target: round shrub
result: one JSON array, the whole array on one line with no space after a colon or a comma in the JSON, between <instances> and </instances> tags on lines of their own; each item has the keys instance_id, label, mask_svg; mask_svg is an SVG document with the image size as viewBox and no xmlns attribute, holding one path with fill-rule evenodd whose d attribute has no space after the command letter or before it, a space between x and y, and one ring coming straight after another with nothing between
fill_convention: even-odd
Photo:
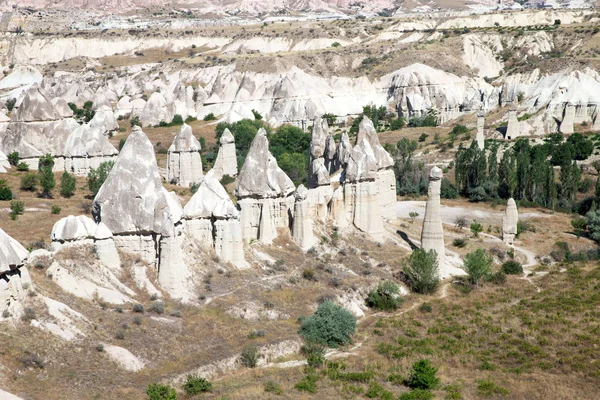
<instances>
[{"instance_id":1,"label":"round shrub","mask_svg":"<svg viewBox=\"0 0 600 400\"><path fill-rule=\"evenodd\" d=\"M518 275L523 273L523 269L522 265L518 262L513 260L506 262L502 264L502 270L505 274L510 275Z\"/></svg>"},{"instance_id":2,"label":"round shrub","mask_svg":"<svg viewBox=\"0 0 600 400\"><path fill-rule=\"evenodd\" d=\"M338 346L346 344L350 342L350 336L355 333L357 323L356 317L347 310L339 306L328 300L320 304L317 310L312 316L303 318L299 333L308 342L314 342L325 346L337 348Z\"/></svg>"},{"instance_id":3,"label":"round shrub","mask_svg":"<svg viewBox=\"0 0 600 400\"><path fill-rule=\"evenodd\" d=\"M0 199L1 201L5 201L12 200L13 198L13 194L11 189L7 186L0 186Z\"/></svg>"},{"instance_id":4,"label":"round shrub","mask_svg":"<svg viewBox=\"0 0 600 400\"><path fill-rule=\"evenodd\" d=\"M175 389L167 385L163 385L158 383L153 383L148 386L146 393L147 397L148 395L148 400L177 400L177 395Z\"/></svg>"},{"instance_id":5,"label":"round shrub","mask_svg":"<svg viewBox=\"0 0 600 400\"><path fill-rule=\"evenodd\" d=\"M185 383L183 386L184 391L189 395L196 395L201 393L208 392L212 390L212 383L204 378L197 376L192 375L188 375Z\"/></svg>"},{"instance_id":6,"label":"round shrub","mask_svg":"<svg viewBox=\"0 0 600 400\"><path fill-rule=\"evenodd\" d=\"M398 309L403 300L399 295L400 290L397 284L391 281L385 281L380 283L377 289L370 292L366 301L366 302L369 307L384 311L390 311Z\"/></svg>"},{"instance_id":7,"label":"round shrub","mask_svg":"<svg viewBox=\"0 0 600 400\"><path fill-rule=\"evenodd\" d=\"M407 381L407 386L413 389L434 389L440 385L440 378L436 377L437 369L431 365L430 361L426 359L423 359L416 362L412 365L411 373Z\"/></svg>"}]
</instances>

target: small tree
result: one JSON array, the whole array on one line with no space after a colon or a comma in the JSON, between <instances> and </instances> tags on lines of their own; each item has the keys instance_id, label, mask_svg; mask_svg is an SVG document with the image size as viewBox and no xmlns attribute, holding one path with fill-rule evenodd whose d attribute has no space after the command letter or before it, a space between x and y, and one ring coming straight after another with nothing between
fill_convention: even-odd
<instances>
[{"instance_id":1,"label":"small tree","mask_svg":"<svg viewBox=\"0 0 600 400\"><path fill-rule=\"evenodd\" d=\"M420 215L418 214L420 213L412 211L414 212L410 212L409 214L410 220L411 218L411 223L414 223L415 219Z\"/></svg>"},{"instance_id":2,"label":"small tree","mask_svg":"<svg viewBox=\"0 0 600 400\"><path fill-rule=\"evenodd\" d=\"M491 267L493 260L492 256L488 254L481 248L469 253L465 256L462 269L468 274L468 278L470 283L476 286L481 285L485 279L489 277L491 273Z\"/></svg>"},{"instance_id":3,"label":"small tree","mask_svg":"<svg viewBox=\"0 0 600 400\"><path fill-rule=\"evenodd\" d=\"M600 242L600 210L596 211L591 211L586 214L586 217L588 221L587 225L590 232L590 237L597 242Z\"/></svg>"},{"instance_id":4,"label":"small tree","mask_svg":"<svg viewBox=\"0 0 600 400\"><path fill-rule=\"evenodd\" d=\"M298 333L308 342L314 342L325 346L337 348L338 346L346 344L350 342L350 338L355 332L357 323L356 317L347 310L339 306L328 300L320 304L317 310L312 316L302 318L302 323Z\"/></svg>"},{"instance_id":5,"label":"small tree","mask_svg":"<svg viewBox=\"0 0 600 400\"><path fill-rule=\"evenodd\" d=\"M398 285L391 281L385 281L380 283L377 289L371 291L368 296L366 302L369 307L378 309L384 311L390 311L398 309L403 300L399 295L400 289Z\"/></svg>"},{"instance_id":6,"label":"small tree","mask_svg":"<svg viewBox=\"0 0 600 400\"><path fill-rule=\"evenodd\" d=\"M470 225L470 229L474 236L475 237L479 237L479 232L480 234L483 230L483 226L475 221L475 222Z\"/></svg>"},{"instance_id":7,"label":"small tree","mask_svg":"<svg viewBox=\"0 0 600 400\"><path fill-rule=\"evenodd\" d=\"M175 389L167 385L163 385L158 383L153 383L148 386L146 393L147 397L148 395L148 400L177 400L177 395Z\"/></svg>"},{"instance_id":8,"label":"small tree","mask_svg":"<svg viewBox=\"0 0 600 400\"><path fill-rule=\"evenodd\" d=\"M12 190L11 189L8 185L8 181L4 179L0 179L0 201L5 201L12 200L13 196Z\"/></svg>"},{"instance_id":9,"label":"small tree","mask_svg":"<svg viewBox=\"0 0 600 400\"><path fill-rule=\"evenodd\" d=\"M140 118L137 114L130 119L130 125L133 129L134 126L140 126L141 128L141 123Z\"/></svg>"},{"instance_id":10,"label":"small tree","mask_svg":"<svg viewBox=\"0 0 600 400\"><path fill-rule=\"evenodd\" d=\"M518 275L523 273L523 269L522 265L518 262L513 260L511 260L502 264L502 270L505 274L510 275Z\"/></svg>"},{"instance_id":11,"label":"small tree","mask_svg":"<svg viewBox=\"0 0 600 400\"><path fill-rule=\"evenodd\" d=\"M108 176L114 165L114 161L108 161L100 164L97 169L92 168L88 174L87 181L87 185L89 189L95 197Z\"/></svg>"},{"instance_id":12,"label":"small tree","mask_svg":"<svg viewBox=\"0 0 600 400\"><path fill-rule=\"evenodd\" d=\"M260 355L258 347L255 345L250 345L245 347L240 356L240 361L242 365L248 368L256 368Z\"/></svg>"},{"instance_id":13,"label":"small tree","mask_svg":"<svg viewBox=\"0 0 600 400\"><path fill-rule=\"evenodd\" d=\"M262 120L263 118L263 116L257 111L253 109L252 108L252 112L253 114L255 119L258 120Z\"/></svg>"},{"instance_id":14,"label":"small tree","mask_svg":"<svg viewBox=\"0 0 600 400\"><path fill-rule=\"evenodd\" d=\"M14 166L17 166L19 163L19 153L15 151L16 152L11 152L7 157L10 164Z\"/></svg>"},{"instance_id":15,"label":"small tree","mask_svg":"<svg viewBox=\"0 0 600 400\"><path fill-rule=\"evenodd\" d=\"M54 176L53 170L54 164L54 158L49 153L47 155L40 157L38 169L39 180L42 191L41 196L47 198L52 198L51 190L56 186L56 182Z\"/></svg>"},{"instance_id":16,"label":"small tree","mask_svg":"<svg viewBox=\"0 0 600 400\"><path fill-rule=\"evenodd\" d=\"M462 231L462 229L468 225L468 221L466 217L462 216L461 217L457 217L455 220L455 227L460 230Z\"/></svg>"},{"instance_id":17,"label":"small tree","mask_svg":"<svg viewBox=\"0 0 600 400\"><path fill-rule=\"evenodd\" d=\"M35 191L37 187L38 182L38 178L36 174L34 173L26 173L21 179L21 184L20 186L21 190L26 191Z\"/></svg>"},{"instance_id":18,"label":"small tree","mask_svg":"<svg viewBox=\"0 0 600 400\"><path fill-rule=\"evenodd\" d=\"M439 283L438 261L435 250L431 250L428 252L422 249L416 249L411 255L407 263L404 264L403 269L407 282L413 291L424 294L433 293L436 289Z\"/></svg>"},{"instance_id":19,"label":"small tree","mask_svg":"<svg viewBox=\"0 0 600 400\"><path fill-rule=\"evenodd\" d=\"M432 366L430 361L425 358L414 363L409 377L406 382L407 386L413 389L423 389L425 390L434 389L438 387L440 383L440 379L436 375L438 369Z\"/></svg>"},{"instance_id":20,"label":"small tree","mask_svg":"<svg viewBox=\"0 0 600 400\"><path fill-rule=\"evenodd\" d=\"M212 383L204 378L197 376L192 375L188 375L185 383L183 386L184 391L189 395L193 396L201 393L208 392L212 390Z\"/></svg>"},{"instance_id":21,"label":"small tree","mask_svg":"<svg viewBox=\"0 0 600 400\"><path fill-rule=\"evenodd\" d=\"M65 171L61 177L60 186L60 192L62 196L68 198L72 197L76 189L76 180L72 175Z\"/></svg>"},{"instance_id":22,"label":"small tree","mask_svg":"<svg viewBox=\"0 0 600 400\"><path fill-rule=\"evenodd\" d=\"M11 212L10 213L10 217L12 220L16 220L18 215L22 215L23 214L25 209L24 204L22 201L14 200L10 202L10 208Z\"/></svg>"}]
</instances>

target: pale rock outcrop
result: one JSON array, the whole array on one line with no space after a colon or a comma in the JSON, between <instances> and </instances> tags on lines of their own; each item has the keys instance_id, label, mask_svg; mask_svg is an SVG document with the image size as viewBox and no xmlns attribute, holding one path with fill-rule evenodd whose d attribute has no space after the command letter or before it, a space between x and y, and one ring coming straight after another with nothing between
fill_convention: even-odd
<instances>
[{"instance_id":1,"label":"pale rock outcrop","mask_svg":"<svg viewBox=\"0 0 600 400\"><path fill-rule=\"evenodd\" d=\"M507 140L512 140L517 138L521 136L520 127L519 122L517 116L517 112L514 108L508 111L508 122L505 136Z\"/></svg>"},{"instance_id":2,"label":"pale rock outcrop","mask_svg":"<svg viewBox=\"0 0 600 400\"><path fill-rule=\"evenodd\" d=\"M477 117L477 126L476 139L475 139L479 149L483 150L485 146L485 140L484 129L485 119L484 115L481 111Z\"/></svg>"},{"instance_id":3,"label":"pale rock outcrop","mask_svg":"<svg viewBox=\"0 0 600 400\"><path fill-rule=\"evenodd\" d=\"M109 105L102 105L96 108L94 116L89 123L90 127L97 130L102 132L103 134L115 131L119 129L118 121L112 109Z\"/></svg>"},{"instance_id":4,"label":"pale rock outcrop","mask_svg":"<svg viewBox=\"0 0 600 400\"><path fill-rule=\"evenodd\" d=\"M180 186L188 187L200 182L203 176L202 163L200 154L201 146L197 139L193 136L192 129L189 125L184 124L174 140L168 151L167 170L167 181Z\"/></svg>"},{"instance_id":5,"label":"pale rock outcrop","mask_svg":"<svg viewBox=\"0 0 600 400\"><path fill-rule=\"evenodd\" d=\"M336 172L340 168L336 164L337 157L336 156L337 152L337 148L335 140L330 133L327 137L326 141L324 159L325 157L325 167L330 175Z\"/></svg>"},{"instance_id":6,"label":"pale rock outcrop","mask_svg":"<svg viewBox=\"0 0 600 400\"><path fill-rule=\"evenodd\" d=\"M123 96L118 102L116 106L115 113L115 117L129 117L140 116L144 109L146 105L146 101L144 99L140 98L133 99L129 96Z\"/></svg>"},{"instance_id":7,"label":"pale rock outcrop","mask_svg":"<svg viewBox=\"0 0 600 400\"><path fill-rule=\"evenodd\" d=\"M1 229L0 230L0 319L11 317L18 317L22 315L24 310L23 302L26 298L27 286L31 287L32 283L27 268L22 268L30 253L18 242Z\"/></svg>"},{"instance_id":8,"label":"pale rock outcrop","mask_svg":"<svg viewBox=\"0 0 600 400\"><path fill-rule=\"evenodd\" d=\"M53 105L58 113L62 118L72 118L74 114L72 110L68 105L67 101L63 98L61 97L57 97L51 100L51 101Z\"/></svg>"},{"instance_id":9,"label":"pale rock outcrop","mask_svg":"<svg viewBox=\"0 0 600 400\"><path fill-rule=\"evenodd\" d=\"M560 133L566 134L570 134L574 133L574 129L575 111L575 107L571 104L566 104L564 110L563 118L560 124Z\"/></svg>"},{"instance_id":10,"label":"pale rock outcrop","mask_svg":"<svg viewBox=\"0 0 600 400\"><path fill-rule=\"evenodd\" d=\"M51 239L53 243L54 250L58 250L63 244L82 241L94 238L97 226L93 220L86 216L77 216L69 215L69 216L61 219L54 224L51 234Z\"/></svg>"},{"instance_id":11,"label":"pale rock outcrop","mask_svg":"<svg viewBox=\"0 0 600 400\"><path fill-rule=\"evenodd\" d=\"M11 165L6 155L1 150L0 153L0 173L6 173L11 167Z\"/></svg>"},{"instance_id":12,"label":"pale rock outcrop","mask_svg":"<svg viewBox=\"0 0 600 400\"><path fill-rule=\"evenodd\" d=\"M518 215L518 210L515 202L513 198L510 198L507 203L507 205L502 221L502 238L505 244L512 246L514 242L517 233Z\"/></svg>"},{"instance_id":13,"label":"pale rock outcrop","mask_svg":"<svg viewBox=\"0 0 600 400\"><path fill-rule=\"evenodd\" d=\"M276 160L268 149L269 145L265 130L261 129L255 136L243 166L238 177L235 194L238 199L238 205L242 227L242 234L245 241L258 240L267 244L272 242L277 235L277 228L289 228L289 217L294 201L292 194L295 189L293 182L278 165Z\"/></svg>"},{"instance_id":14,"label":"pale rock outcrop","mask_svg":"<svg viewBox=\"0 0 600 400\"><path fill-rule=\"evenodd\" d=\"M199 242L203 247L214 249L216 255L224 262L233 264L236 268L241 269L246 267L244 256L242 233L239 217L239 213L223 187L215 177L211 169L204 178L197 191L183 209L184 230L192 240Z\"/></svg>"},{"instance_id":15,"label":"pale rock outcrop","mask_svg":"<svg viewBox=\"0 0 600 400\"><path fill-rule=\"evenodd\" d=\"M163 121L169 123L172 121L175 114L174 103L170 102L161 92L154 92L148 100L140 116L140 120L143 126L157 126Z\"/></svg>"},{"instance_id":16,"label":"pale rock outcrop","mask_svg":"<svg viewBox=\"0 0 600 400\"><path fill-rule=\"evenodd\" d=\"M297 244L304 250L310 249L316 242L313 231L312 219L309 212L309 206L307 198L307 189L301 184L296 190L295 195L294 214L292 232L292 237Z\"/></svg>"},{"instance_id":17,"label":"pale rock outcrop","mask_svg":"<svg viewBox=\"0 0 600 400\"><path fill-rule=\"evenodd\" d=\"M177 220L169 203L168 194L163 188L156 161L152 144L140 127L134 127L105 182L94 199L93 208L93 216L97 223L103 222L114 236L115 245L121 250L134 253L147 262L157 267L159 284L175 298L186 298L186 277L189 271L183 259L175 227Z\"/></svg>"},{"instance_id":18,"label":"pale rock outcrop","mask_svg":"<svg viewBox=\"0 0 600 400\"><path fill-rule=\"evenodd\" d=\"M235 139L230 130L226 128L223 133L219 141L220 145L216 159L212 169L215 179L220 181L224 175L228 175L231 177L237 176L238 172L237 159L235 143Z\"/></svg>"},{"instance_id":19,"label":"pale rock outcrop","mask_svg":"<svg viewBox=\"0 0 600 400\"><path fill-rule=\"evenodd\" d=\"M348 220L345 206L344 201L344 189L340 185L333 193L331 204L331 214L334 226L340 229L346 228L349 224Z\"/></svg>"},{"instance_id":20,"label":"pale rock outcrop","mask_svg":"<svg viewBox=\"0 0 600 400\"><path fill-rule=\"evenodd\" d=\"M439 273L442 278L448 277L449 273L446 267L446 259L443 228L440 213L440 198L441 190L442 170L437 167L433 167L430 172L429 176L428 197L426 204L423 226L421 236L421 247L426 251L434 250L437 255Z\"/></svg>"},{"instance_id":21,"label":"pale rock outcrop","mask_svg":"<svg viewBox=\"0 0 600 400\"><path fill-rule=\"evenodd\" d=\"M62 117L53 104L48 94L38 85L34 83L19 100L6 129L6 133L2 138L0 146L5 155L17 151L22 161L27 163L33 169L37 169L39 157L46 154L52 154L55 158L55 170L61 170L64 165L62 161L66 142L70 134L78 125L74 119Z\"/></svg>"},{"instance_id":22,"label":"pale rock outcrop","mask_svg":"<svg viewBox=\"0 0 600 400\"><path fill-rule=\"evenodd\" d=\"M114 161L118 152L105 135L106 131L106 125L102 124L96 125L93 119L90 123L79 125L73 130L66 141L64 153L65 157L64 164L64 169L77 175L86 177L92 168L98 168L102 162Z\"/></svg>"},{"instance_id":23,"label":"pale rock outcrop","mask_svg":"<svg viewBox=\"0 0 600 400\"><path fill-rule=\"evenodd\" d=\"M327 122L323 119L319 117L314 119L310 145L310 158L309 162L310 167L308 184L310 189L316 187L330 184L329 171L326 165L325 153L327 148L328 129Z\"/></svg>"}]
</instances>

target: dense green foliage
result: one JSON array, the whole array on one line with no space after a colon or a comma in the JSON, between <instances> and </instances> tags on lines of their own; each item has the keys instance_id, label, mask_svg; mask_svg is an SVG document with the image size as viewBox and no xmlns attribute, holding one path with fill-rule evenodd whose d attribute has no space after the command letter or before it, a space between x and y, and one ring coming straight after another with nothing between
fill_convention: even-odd
<instances>
[{"instance_id":1,"label":"dense green foliage","mask_svg":"<svg viewBox=\"0 0 600 400\"><path fill-rule=\"evenodd\" d=\"M413 160L413 155L418 146L418 142L403 137L397 144L395 148L390 149L392 154L395 158L394 170L397 182L396 189L398 194L403 196L410 195L417 195L426 193L428 181L424 169L424 164Z\"/></svg>"},{"instance_id":2,"label":"dense green foliage","mask_svg":"<svg viewBox=\"0 0 600 400\"><path fill-rule=\"evenodd\" d=\"M409 392L402 393L399 397L398 400L430 400L434 399L434 397L433 393L427 390L421 389L416 389Z\"/></svg>"},{"instance_id":3,"label":"dense green foliage","mask_svg":"<svg viewBox=\"0 0 600 400\"><path fill-rule=\"evenodd\" d=\"M176 390L170 386L157 383L152 383L147 387L146 393L148 400L177 400Z\"/></svg>"},{"instance_id":4,"label":"dense green foliage","mask_svg":"<svg viewBox=\"0 0 600 400\"><path fill-rule=\"evenodd\" d=\"M13 196L12 191L8 184L8 182L4 179L0 179L0 201L5 201L12 200Z\"/></svg>"},{"instance_id":5,"label":"dense green foliage","mask_svg":"<svg viewBox=\"0 0 600 400\"><path fill-rule=\"evenodd\" d=\"M16 200L12 200L10 204L10 217L12 220L16 220L18 215L22 215L23 214L25 210L24 203L21 201Z\"/></svg>"},{"instance_id":6,"label":"dense green foliage","mask_svg":"<svg viewBox=\"0 0 600 400\"><path fill-rule=\"evenodd\" d=\"M433 127L437 126L438 119L436 110L432 108L427 111L426 115L419 117L413 117L409 119L408 124L409 127Z\"/></svg>"},{"instance_id":7,"label":"dense green foliage","mask_svg":"<svg viewBox=\"0 0 600 400\"><path fill-rule=\"evenodd\" d=\"M21 182L20 186L21 190L26 191L34 191L37 189L38 179L38 175L32 172L26 174L21 178Z\"/></svg>"},{"instance_id":8,"label":"dense green foliage","mask_svg":"<svg viewBox=\"0 0 600 400\"><path fill-rule=\"evenodd\" d=\"M425 390L434 389L438 387L440 383L440 379L436 376L437 370L428 359L421 359L413 364L412 366L410 375L406 383L408 387L415 389L423 389Z\"/></svg>"},{"instance_id":9,"label":"dense green foliage","mask_svg":"<svg viewBox=\"0 0 600 400\"><path fill-rule=\"evenodd\" d=\"M240 357L240 361L242 365L248 368L256 368L260 355L258 347L255 345L247 345L243 350Z\"/></svg>"},{"instance_id":10,"label":"dense green foliage","mask_svg":"<svg viewBox=\"0 0 600 400\"><path fill-rule=\"evenodd\" d=\"M502 270L505 274L510 275L518 275L523 273L523 269L522 265L518 262L513 260L511 260L502 264Z\"/></svg>"},{"instance_id":11,"label":"dense green foliage","mask_svg":"<svg viewBox=\"0 0 600 400\"><path fill-rule=\"evenodd\" d=\"M467 274L469 282L474 285L477 286L481 285L491 274L491 267L493 260L492 256L486 253L483 249L479 248L472 252L467 254L464 258L463 264L463 268Z\"/></svg>"},{"instance_id":12,"label":"dense green foliage","mask_svg":"<svg viewBox=\"0 0 600 400\"><path fill-rule=\"evenodd\" d=\"M75 192L76 188L76 180L72 175L65 171L61 176L60 187L60 191L62 196L67 198L72 197Z\"/></svg>"},{"instance_id":13,"label":"dense green foliage","mask_svg":"<svg viewBox=\"0 0 600 400\"><path fill-rule=\"evenodd\" d=\"M325 346L337 348L338 346L346 344L350 342L350 338L355 332L357 323L356 317L347 310L329 301L321 303L315 313L311 316L302 318L301 326L298 333L307 341L317 343Z\"/></svg>"},{"instance_id":14,"label":"dense green foliage","mask_svg":"<svg viewBox=\"0 0 600 400\"><path fill-rule=\"evenodd\" d=\"M408 284L412 290L418 293L426 294L433 293L436 289L440 281L439 276L437 255L435 251L430 249L429 253L422 249L416 249L411 255L408 260L403 266L403 272L406 278Z\"/></svg>"},{"instance_id":15,"label":"dense green foliage","mask_svg":"<svg viewBox=\"0 0 600 400\"><path fill-rule=\"evenodd\" d=\"M88 174L87 179L87 185L93 196L95 197L109 174L111 170L114 165L114 161L108 161L100 164L97 169L92 168Z\"/></svg>"},{"instance_id":16,"label":"dense green foliage","mask_svg":"<svg viewBox=\"0 0 600 400\"><path fill-rule=\"evenodd\" d=\"M397 309L403 301L399 294L400 290L399 286L395 283L391 281L384 281L379 284L377 289L371 291L368 295L366 302L369 307L384 311L392 311Z\"/></svg>"},{"instance_id":17,"label":"dense green foliage","mask_svg":"<svg viewBox=\"0 0 600 400\"><path fill-rule=\"evenodd\" d=\"M13 152L9 153L7 157L10 164L14 166L17 166L19 163L19 153L15 151L16 152Z\"/></svg>"},{"instance_id":18,"label":"dense green foliage","mask_svg":"<svg viewBox=\"0 0 600 400\"><path fill-rule=\"evenodd\" d=\"M56 184L53 171L54 163L54 159L49 153L47 155L40 157L38 169L39 181L42 191L41 196L48 198L52 197L51 191L53 190Z\"/></svg>"},{"instance_id":19,"label":"dense green foliage","mask_svg":"<svg viewBox=\"0 0 600 400\"><path fill-rule=\"evenodd\" d=\"M73 103L68 103L69 108L73 111L75 119L80 123L87 123L91 121L95 115L95 111L93 109L93 102L88 101L84 103L83 108L79 108Z\"/></svg>"},{"instance_id":20,"label":"dense green foliage","mask_svg":"<svg viewBox=\"0 0 600 400\"><path fill-rule=\"evenodd\" d=\"M201 393L208 392L212 390L212 383L205 379L205 378L193 375L188 375L186 381L183 386L184 391L189 395L196 395Z\"/></svg>"}]
</instances>

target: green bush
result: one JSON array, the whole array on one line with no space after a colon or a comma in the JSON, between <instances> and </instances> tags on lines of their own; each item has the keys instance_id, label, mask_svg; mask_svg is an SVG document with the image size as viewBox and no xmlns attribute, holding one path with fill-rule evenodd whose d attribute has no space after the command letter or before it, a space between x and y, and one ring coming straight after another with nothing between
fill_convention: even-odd
<instances>
[{"instance_id":1,"label":"green bush","mask_svg":"<svg viewBox=\"0 0 600 400\"><path fill-rule=\"evenodd\" d=\"M453 199L458 198L458 191L455 185L452 184L447 178L443 178L441 184L440 194L441 198L446 199Z\"/></svg>"},{"instance_id":2,"label":"green bush","mask_svg":"<svg viewBox=\"0 0 600 400\"><path fill-rule=\"evenodd\" d=\"M248 368L256 368L260 355L258 347L255 345L247 345L243 350L240 357L240 361L242 365Z\"/></svg>"},{"instance_id":3,"label":"green bush","mask_svg":"<svg viewBox=\"0 0 600 400\"><path fill-rule=\"evenodd\" d=\"M425 390L434 389L438 387L440 383L440 379L436 376L437 368L433 367L428 359L421 359L412 365L411 373L406 383L409 388L416 389L423 389Z\"/></svg>"},{"instance_id":4,"label":"green bush","mask_svg":"<svg viewBox=\"0 0 600 400\"><path fill-rule=\"evenodd\" d=\"M146 393L147 397L148 395L148 400L177 400L177 395L175 389L167 385L163 385L158 383L153 383L148 386Z\"/></svg>"},{"instance_id":5,"label":"green bush","mask_svg":"<svg viewBox=\"0 0 600 400\"><path fill-rule=\"evenodd\" d=\"M193 375L188 375L186 381L183 386L184 391L191 396L206 392L210 392L212 389L212 383L205 379L205 378Z\"/></svg>"},{"instance_id":6,"label":"green bush","mask_svg":"<svg viewBox=\"0 0 600 400\"><path fill-rule=\"evenodd\" d=\"M56 182L54 177L53 168L55 163L54 158L49 153L47 155L40 157L38 171L39 179L39 183L42 190L41 197L52 198L51 191L56 187Z\"/></svg>"},{"instance_id":7,"label":"green bush","mask_svg":"<svg viewBox=\"0 0 600 400\"><path fill-rule=\"evenodd\" d=\"M470 225L470 229L474 236L474 237L478 237L481 232L483 231L483 226L479 223L475 222L471 224Z\"/></svg>"},{"instance_id":8,"label":"green bush","mask_svg":"<svg viewBox=\"0 0 600 400\"><path fill-rule=\"evenodd\" d=\"M0 179L0 201L7 201L12 200L13 196L12 189L8 186L8 182L4 179Z\"/></svg>"},{"instance_id":9,"label":"green bush","mask_svg":"<svg viewBox=\"0 0 600 400\"><path fill-rule=\"evenodd\" d=\"M460 238L455 238L452 243L454 247L462 248L466 247L467 243L468 242L464 239Z\"/></svg>"},{"instance_id":10,"label":"green bush","mask_svg":"<svg viewBox=\"0 0 600 400\"><path fill-rule=\"evenodd\" d=\"M430 391L422 389L415 389L414 391L402 393L399 397L398 400L430 400L434 399L434 396Z\"/></svg>"},{"instance_id":11,"label":"green bush","mask_svg":"<svg viewBox=\"0 0 600 400\"><path fill-rule=\"evenodd\" d=\"M76 188L76 180L72 175L65 171L61 177L60 186L60 192L63 197L69 198L73 196L75 192Z\"/></svg>"},{"instance_id":12,"label":"green bush","mask_svg":"<svg viewBox=\"0 0 600 400\"><path fill-rule=\"evenodd\" d=\"M213 121L217 119L215 115L213 114L215 113L210 113L206 115L203 119L205 121Z\"/></svg>"},{"instance_id":13,"label":"green bush","mask_svg":"<svg viewBox=\"0 0 600 400\"><path fill-rule=\"evenodd\" d=\"M54 205L51 209L51 213L56 215L60 214L61 210L62 211L61 207Z\"/></svg>"},{"instance_id":14,"label":"green bush","mask_svg":"<svg viewBox=\"0 0 600 400\"><path fill-rule=\"evenodd\" d=\"M487 281L494 284L504 284L506 281L506 275L503 271L499 271L489 275L487 278Z\"/></svg>"},{"instance_id":15,"label":"green bush","mask_svg":"<svg viewBox=\"0 0 600 400\"><path fill-rule=\"evenodd\" d=\"M369 307L384 311L390 311L398 309L403 300L399 295L400 289L398 285L391 281L385 281L380 283L377 289L371 291L368 296L366 302Z\"/></svg>"},{"instance_id":16,"label":"green bush","mask_svg":"<svg viewBox=\"0 0 600 400\"><path fill-rule=\"evenodd\" d=\"M11 98L6 101L6 106L8 111L11 112L14 108L16 104L17 100L16 98Z\"/></svg>"},{"instance_id":17,"label":"green bush","mask_svg":"<svg viewBox=\"0 0 600 400\"><path fill-rule=\"evenodd\" d=\"M126 142L126 139L125 138L121 138L119 142L118 148L119 152L121 151Z\"/></svg>"},{"instance_id":18,"label":"green bush","mask_svg":"<svg viewBox=\"0 0 600 400\"><path fill-rule=\"evenodd\" d=\"M32 172L24 175L21 179L21 184L20 186L21 190L26 191L34 191L37 189L38 179L37 174L36 174Z\"/></svg>"},{"instance_id":19,"label":"green bush","mask_svg":"<svg viewBox=\"0 0 600 400\"><path fill-rule=\"evenodd\" d=\"M389 391L385 389L382 385L376 382L371 382L368 389L364 396L368 398L373 398L385 400L393 400L393 394Z\"/></svg>"},{"instance_id":20,"label":"green bush","mask_svg":"<svg viewBox=\"0 0 600 400\"><path fill-rule=\"evenodd\" d=\"M502 264L502 270L505 274L510 275L518 275L523 273L523 268L521 264L519 262L511 260L506 262Z\"/></svg>"},{"instance_id":21,"label":"green bush","mask_svg":"<svg viewBox=\"0 0 600 400\"><path fill-rule=\"evenodd\" d=\"M356 317L347 310L329 301L322 302L316 311L312 316L303 318L299 333L308 342L313 342L325 346L337 348L338 346L346 344L350 342L350 338L355 332L357 323Z\"/></svg>"},{"instance_id":22,"label":"green bush","mask_svg":"<svg viewBox=\"0 0 600 400\"><path fill-rule=\"evenodd\" d=\"M108 161L100 164L97 169L91 168L88 174L87 179L87 185L93 196L95 197L108 176L114 165L114 161Z\"/></svg>"},{"instance_id":23,"label":"green bush","mask_svg":"<svg viewBox=\"0 0 600 400\"><path fill-rule=\"evenodd\" d=\"M478 286L485 280L488 278L491 273L491 267L493 260L492 256L488 255L483 249L479 248L465 256L462 269L468 274L468 279L471 284Z\"/></svg>"},{"instance_id":24,"label":"green bush","mask_svg":"<svg viewBox=\"0 0 600 400\"><path fill-rule=\"evenodd\" d=\"M23 214L25 209L24 204L22 201L14 200L12 200L10 204L10 217L12 220L16 220L18 215L22 215Z\"/></svg>"},{"instance_id":25,"label":"green bush","mask_svg":"<svg viewBox=\"0 0 600 400\"><path fill-rule=\"evenodd\" d=\"M492 381L488 379L484 380L478 381L477 391L480 396L487 397L492 397L496 394L503 396L507 396L510 392L508 390L499 386Z\"/></svg>"},{"instance_id":26,"label":"green bush","mask_svg":"<svg viewBox=\"0 0 600 400\"><path fill-rule=\"evenodd\" d=\"M29 166L28 164L24 162L19 162L17 166L17 171L24 172L30 171L29 170Z\"/></svg>"},{"instance_id":27,"label":"green bush","mask_svg":"<svg viewBox=\"0 0 600 400\"><path fill-rule=\"evenodd\" d=\"M422 249L416 249L411 255L407 262L403 266L403 270L408 284L413 291L424 294L433 293L436 289L439 283L439 277L437 255L435 251L430 249L429 253Z\"/></svg>"},{"instance_id":28,"label":"green bush","mask_svg":"<svg viewBox=\"0 0 600 400\"><path fill-rule=\"evenodd\" d=\"M171 122L171 126L178 126L183 125L184 121L181 115L177 114L173 117L173 118Z\"/></svg>"},{"instance_id":29,"label":"green bush","mask_svg":"<svg viewBox=\"0 0 600 400\"><path fill-rule=\"evenodd\" d=\"M320 377L313 372L314 371L310 371L293 387L297 390L313 394L316 393L318 389L316 384Z\"/></svg>"},{"instance_id":30,"label":"green bush","mask_svg":"<svg viewBox=\"0 0 600 400\"><path fill-rule=\"evenodd\" d=\"M428 137L428 135L424 133L423 133L419 136L418 141L419 142L425 142Z\"/></svg>"},{"instance_id":31,"label":"green bush","mask_svg":"<svg viewBox=\"0 0 600 400\"><path fill-rule=\"evenodd\" d=\"M10 164L14 166L17 166L19 163L19 153L15 151L16 152L11 152L7 157Z\"/></svg>"},{"instance_id":32,"label":"green bush","mask_svg":"<svg viewBox=\"0 0 600 400\"><path fill-rule=\"evenodd\" d=\"M252 112L254 116L255 119L258 120L262 120L263 118L263 116L257 111L253 109Z\"/></svg>"},{"instance_id":33,"label":"green bush","mask_svg":"<svg viewBox=\"0 0 600 400\"><path fill-rule=\"evenodd\" d=\"M140 126L140 128L142 124L141 123L140 117L137 114L130 119L130 125L132 128L136 126Z\"/></svg>"}]
</instances>

